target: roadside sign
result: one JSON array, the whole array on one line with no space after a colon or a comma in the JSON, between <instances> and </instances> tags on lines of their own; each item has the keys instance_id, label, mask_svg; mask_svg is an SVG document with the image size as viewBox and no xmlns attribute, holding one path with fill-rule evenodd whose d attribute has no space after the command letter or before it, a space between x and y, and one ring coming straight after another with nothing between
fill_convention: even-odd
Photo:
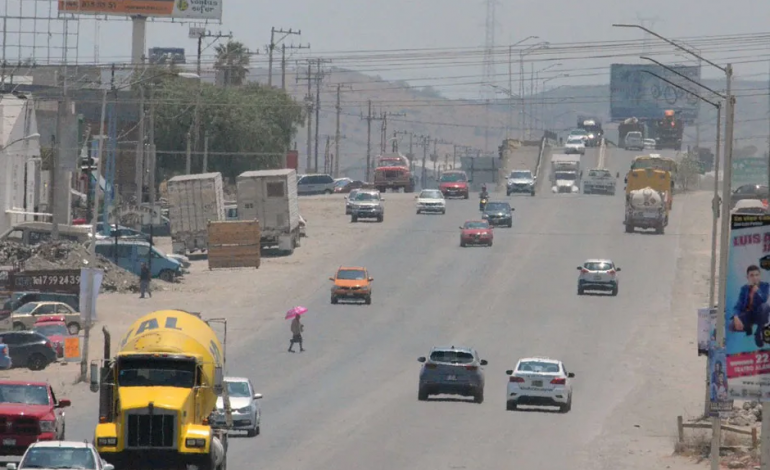
<instances>
[{"instance_id":1,"label":"roadside sign","mask_svg":"<svg viewBox=\"0 0 770 470\"><path fill-rule=\"evenodd\" d=\"M768 184L768 161L763 158L752 158L739 158L733 159L732 168L732 182L733 188L743 185L750 184Z\"/></svg>"},{"instance_id":2,"label":"roadside sign","mask_svg":"<svg viewBox=\"0 0 770 470\"><path fill-rule=\"evenodd\" d=\"M80 360L80 336L72 336L64 338L64 358L66 362L76 362Z\"/></svg>"},{"instance_id":3,"label":"roadside sign","mask_svg":"<svg viewBox=\"0 0 770 470\"><path fill-rule=\"evenodd\" d=\"M10 290L16 292L30 291L54 293L74 294L79 296L80 292L80 285L81 269L64 269L62 270L42 270L15 272L9 274L10 282Z\"/></svg>"}]
</instances>

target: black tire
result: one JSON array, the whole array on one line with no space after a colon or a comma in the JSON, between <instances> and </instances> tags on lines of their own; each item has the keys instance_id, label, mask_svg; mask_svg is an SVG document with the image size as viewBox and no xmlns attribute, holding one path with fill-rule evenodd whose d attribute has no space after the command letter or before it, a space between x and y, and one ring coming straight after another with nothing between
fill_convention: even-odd
<instances>
[{"instance_id":1,"label":"black tire","mask_svg":"<svg viewBox=\"0 0 770 470\"><path fill-rule=\"evenodd\" d=\"M469 199L469 194L465 194L463 198L465 199Z\"/></svg>"},{"instance_id":2,"label":"black tire","mask_svg":"<svg viewBox=\"0 0 770 470\"><path fill-rule=\"evenodd\" d=\"M330 195L334 192L332 190L328 189L324 191L324 194L326 195Z\"/></svg>"},{"instance_id":3,"label":"black tire","mask_svg":"<svg viewBox=\"0 0 770 470\"><path fill-rule=\"evenodd\" d=\"M577 292L578 295L580 296L584 295L584 289L582 287L578 287Z\"/></svg>"},{"instance_id":4,"label":"black tire","mask_svg":"<svg viewBox=\"0 0 770 470\"><path fill-rule=\"evenodd\" d=\"M22 323L18 322L14 322L13 325L13 330L16 331L23 331L26 329L25 327Z\"/></svg>"},{"instance_id":5,"label":"black tire","mask_svg":"<svg viewBox=\"0 0 770 470\"><path fill-rule=\"evenodd\" d=\"M416 212L417 215L420 215L421 213L420 209L417 209Z\"/></svg>"},{"instance_id":6,"label":"black tire","mask_svg":"<svg viewBox=\"0 0 770 470\"><path fill-rule=\"evenodd\" d=\"M484 400L484 392L483 388L475 393L474 396L474 402L478 404L482 404Z\"/></svg>"},{"instance_id":7,"label":"black tire","mask_svg":"<svg viewBox=\"0 0 770 470\"><path fill-rule=\"evenodd\" d=\"M634 226L630 224L626 224L625 227L625 232L628 233L633 233L634 231Z\"/></svg>"},{"instance_id":8,"label":"black tire","mask_svg":"<svg viewBox=\"0 0 770 470\"><path fill-rule=\"evenodd\" d=\"M509 411L515 411L517 408L517 406L515 402L513 401L507 401L506 404L506 410Z\"/></svg>"},{"instance_id":9,"label":"black tire","mask_svg":"<svg viewBox=\"0 0 770 470\"><path fill-rule=\"evenodd\" d=\"M331 299L331 304L338 304L338 300L336 296L332 296Z\"/></svg>"},{"instance_id":10,"label":"black tire","mask_svg":"<svg viewBox=\"0 0 770 470\"><path fill-rule=\"evenodd\" d=\"M429 396L427 390L421 387L418 391L418 401L427 401Z\"/></svg>"},{"instance_id":11,"label":"black tire","mask_svg":"<svg viewBox=\"0 0 770 470\"><path fill-rule=\"evenodd\" d=\"M370 295L366 297L365 296L364 303L367 305L371 305L372 302L371 295Z\"/></svg>"},{"instance_id":12,"label":"black tire","mask_svg":"<svg viewBox=\"0 0 770 470\"><path fill-rule=\"evenodd\" d=\"M509 196L511 195L511 192L510 191L506 191L506 195Z\"/></svg>"},{"instance_id":13,"label":"black tire","mask_svg":"<svg viewBox=\"0 0 770 470\"><path fill-rule=\"evenodd\" d=\"M493 246L493 242L491 241L490 241L487 246L490 247L492 247Z\"/></svg>"},{"instance_id":14,"label":"black tire","mask_svg":"<svg viewBox=\"0 0 770 470\"><path fill-rule=\"evenodd\" d=\"M512 222L508 223L507 227L510 228L512 228Z\"/></svg>"},{"instance_id":15,"label":"black tire","mask_svg":"<svg viewBox=\"0 0 770 470\"><path fill-rule=\"evenodd\" d=\"M355 223L358 222L358 217L354 215L352 215L351 218L351 223Z\"/></svg>"},{"instance_id":16,"label":"black tire","mask_svg":"<svg viewBox=\"0 0 770 470\"><path fill-rule=\"evenodd\" d=\"M619 291L617 287L614 287L611 292L611 296L617 296Z\"/></svg>"},{"instance_id":17,"label":"black tire","mask_svg":"<svg viewBox=\"0 0 770 470\"><path fill-rule=\"evenodd\" d=\"M377 220L378 223L382 223L384 220L384 216L379 216L378 215Z\"/></svg>"},{"instance_id":18,"label":"black tire","mask_svg":"<svg viewBox=\"0 0 770 470\"><path fill-rule=\"evenodd\" d=\"M247 437L253 437L257 436L260 432L260 428L258 424L255 422L255 426L252 428L247 430Z\"/></svg>"},{"instance_id":19,"label":"black tire","mask_svg":"<svg viewBox=\"0 0 770 470\"><path fill-rule=\"evenodd\" d=\"M441 214L444 215L446 214L446 210L445 209L441 211Z\"/></svg>"},{"instance_id":20,"label":"black tire","mask_svg":"<svg viewBox=\"0 0 770 470\"><path fill-rule=\"evenodd\" d=\"M174 273L172 271L168 270L164 270L159 273L159 278L164 281L167 282L173 282L175 277Z\"/></svg>"},{"instance_id":21,"label":"black tire","mask_svg":"<svg viewBox=\"0 0 770 470\"><path fill-rule=\"evenodd\" d=\"M465 247L467 246L465 242L463 241L460 242L460 247Z\"/></svg>"},{"instance_id":22,"label":"black tire","mask_svg":"<svg viewBox=\"0 0 770 470\"><path fill-rule=\"evenodd\" d=\"M28 357L27 362L27 366L30 370L35 371L39 371L44 369L49 363L48 359L44 355L40 353L34 353Z\"/></svg>"},{"instance_id":23,"label":"black tire","mask_svg":"<svg viewBox=\"0 0 770 470\"><path fill-rule=\"evenodd\" d=\"M567 404L563 405L562 404L559 408L560 413L568 413L571 409L572 400L570 395L570 398L569 396L568 400Z\"/></svg>"},{"instance_id":24,"label":"black tire","mask_svg":"<svg viewBox=\"0 0 770 470\"><path fill-rule=\"evenodd\" d=\"M72 335L77 335L79 332L81 328L79 324L75 322L72 322L67 325L68 332Z\"/></svg>"},{"instance_id":25,"label":"black tire","mask_svg":"<svg viewBox=\"0 0 770 470\"><path fill-rule=\"evenodd\" d=\"M534 197L536 193L534 191L530 193L532 198L533 197Z\"/></svg>"}]
</instances>

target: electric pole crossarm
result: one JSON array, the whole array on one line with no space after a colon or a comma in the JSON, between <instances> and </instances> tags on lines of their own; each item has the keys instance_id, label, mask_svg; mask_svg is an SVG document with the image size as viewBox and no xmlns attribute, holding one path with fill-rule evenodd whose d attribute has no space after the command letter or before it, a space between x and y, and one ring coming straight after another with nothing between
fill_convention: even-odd
<instances>
[{"instance_id":1,"label":"electric pole crossarm","mask_svg":"<svg viewBox=\"0 0 770 470\"><path fill-rule=\"evenodd\" d=\"M273 55L276 45L280 44L287 36L292 35L301 35L301 30L295 31L291 29L287 30L273 28L272 26L271 31L270 42L268 46L268 53L269 57L268 64L268 86L272 88L273 64ZM278 34L283 34L276 42L275 35Z\"/></svg>"}]
</instances>

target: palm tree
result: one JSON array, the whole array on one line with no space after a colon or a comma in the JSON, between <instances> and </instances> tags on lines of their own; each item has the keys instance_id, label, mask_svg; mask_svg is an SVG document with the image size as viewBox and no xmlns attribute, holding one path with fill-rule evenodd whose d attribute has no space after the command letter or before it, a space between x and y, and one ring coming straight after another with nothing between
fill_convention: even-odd
<instances>
[{"instance_id":1,"label":"palm tree","mask_svg":"<svg viewBox=\"0 0 770 470\"><path fill-rule=\"evenodd\" d=\"M229 40L226 44L218 44L215 49L217 57L214 68L223 73L225 86L236 85L242 85L245 80L246 75L250 61L250 54L248 49L241 42Z\"/></svg>"}]
</instances>

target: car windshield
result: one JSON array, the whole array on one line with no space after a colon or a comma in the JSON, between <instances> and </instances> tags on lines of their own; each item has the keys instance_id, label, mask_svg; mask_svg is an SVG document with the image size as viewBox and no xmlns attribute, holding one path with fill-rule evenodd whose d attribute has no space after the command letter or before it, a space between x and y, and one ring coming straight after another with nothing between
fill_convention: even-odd
<instances>
[{"instance_id":1,"label":"car windshield","mask_svg":"<svg viewBox=\"0 0 770 470\"><path fill-rule=\"evenodd\" d=\"M489 226L487 222L467 222L463 225L465 229L484 229L489 228Z\"/></svg>"},{"instance_id":2,"label":"car windshield","mask_svg":"<svg viewBox=\"0 0 770 470\"><path fill-rule=\"evenodd\" d=\"M358 201L375 201L379 200L379 195L375 193L362 192L355 194L355 200Z\"/></svg>"},{"instance_id":3,"label":"car windshield","mask_svg":"<svg viewBox=\"0 0 770 470\"><path fill-rule=\"evenodd\" d=\"M579 135L582 136L587 135L587 131L586 131L582 129L577 129L570 131L570 136L575 136Z\"/></svg>"},{"instance_id":4,"label":"car windshield","mask_svg":"<svg viewBox=\"0 0 770 470\"><path fill-rule=\"evenodd\" d=\"M584 264L584 268L590 271L607 271L613 269L612 263L602 262L587 262Z\"/></svg>"},{"instance_id":5,"label":"car windshield","mask_svg":"<svg viewBox=\"0 0 770 470\"><path fill-rule=\"evenodd\" d=\"M442 193L438 190L425 190L420 193L420 198L431 199L439 199L443 198L443 197Z\"/></svg>"},{"instance_id":6,"label":"car windshield","mask_svg":"<svg viewBox=\"0 0 770 470\"><path fill-rule=\"evenodd\" d=\"M34 302L30 302L30 303L25 304L20 307L16 309L14 313L30 313L37 307L38 303Z\"/></svg>"},{"instance_id":7,"label":"car windshield","mask_svg":"<svg viewBox=\"0 0 770 470\"><path fill-rule=\"evenodd\" d=\"M575 180L577 175L573 172L556 172L555 175L555 179L560 180Z\"/></svg>"},{"instance_id":8,"label":"car windshield","mask_svg":"<svg viewBox=\"0 0 770 470\"><path fill-rule=\"evenodd\" d=\"M60 336L68 336L68 330L64 324L48 324L46 325L39 325L34 327L34 331L43 335L47 337L59 335Z\"/></svg>"},{"instance_id":9,"label":"car windshield","mask_svg":"<svg viewBox=\"0 0 770 470\"><path fill-rule=\"evenodd\" d=\"M512 171L509 177L509 178L514 179L531 179L532 177L531 173L527 171Z\"/></svg>"},{"instance_id":10,"label":"car windshield","mask_svg":"<svg viewBox=\"0 0 770 470\"><path fill-rule=\"evenodd\" d=\"M346 280L363 280L367 277L363 270L351 269L340 269L337 274L337 279Z\"/></svg>"},{"instance_id":11,"label":"car windshield","mask_svg":"<svg viewBox=\"0 0 770 470\"><path fill-rule=\"evenodd\" d=\"M579 144L583 143L583 139L581 137L573 136L569 138L568 139L567 143L570 144Z\"/></svg>"},{"instance_id":12,"label":"car windshield","mask_svg":"<svg viewBox=\"0 0 770 470\"><path fill-rule=\"evenodd\" d=\"M0 403L38 405L46 405L50 404L48 391L46 386L38 385L0 385Z\"/></svg>"},{"instance_id":13,"label":"car windshield","mask_svg":"<svg viewBox=\"0 0 770 470\"><path fill-rule=\"evenodd\" d=\"M24 456L23 460L20 462L19 469L33 469L37 468L56 469L71 469L96 470L96 463L93 452L89 449L84 447L78 447L74 448L57 446L55 447L30 447Z\"/></svg>"},{"instance_id":14,"label":"car windshield","mask_svg":"<svg viewBox=\"0 0 770 470\"><path fill-rule=\"evenodd\" d=\"M340 180L335 183L335 187L343 187L351 183L351 181L344 180Z\"/></svg>"},{"instance_id":15,"label":"car windshield","mask_svg":"<svg viewBox=\"0 0 770 470\"><path fill-rule=\"evenodd\" d=\"M466 182L467 178L465 174L461 173L443 173L440 179L440 182Z\"/></svg>"},{"instance_id":16,"label":"car windshield","mask_svg":"<svg viewBox=\"0 0 770 470\"><path fill-rule=\"evenodd\" d=\"M491 203L487 203L485 207L485 211L490 212L490 211L499 212L501 211L506 212L510 210L510 208L509 204L501 202L489 202Z\"/></svg>"},{"instance_id":17,"label":"car windshield","mask_svg":"<svg viewBox=\"0 0 770 470\"><path fill-rule=\"evenodd\" d=\"M436 350L431 353L430 358L431 362L440 362L458 364L471 364L474 360L474 356L470 352L453 350Z\"/></svg>"},{"instance_id":18,"label":"car windshield","mask_svg":"<svg viewBox=\"0 0 770 470\"><path fill-rule=\"evenodd\" d=\"M590 171L589 172L589 177L595 177L599 178L610 177L610 173L608 171L592 170Z\"/></svg>"},{"instance_id":19,"label":"car windshield","mask_svg":"<svg viewBox=\"0 0 770 470\"><path fill-rule=\"evenodd\" d=\"M551 373L555 374L559 373L559 366L557 363L540 361L524 361L519 364L518 371L525 372L547 373Z\"/></svg>"},{"instance_id":20,"label":"car windshield","mask_svg":"<svg viewBox=\"0 0 770 470\"><path fill-rule=\"evenodd\" d=\"M641 139L642 135L640 132L629 132L626 137L629 138Z\"/></svg>"},{"instance_id":21,"label":"car windshield","mask_svg":"<svg viewBox=\"0 0 770 470\"><path fill-rule=\"evenodd\" d=\"M250 397L251 395L249 389L248 382L238 381L236 382L227 382L228 393L230 397Z\"/></svg>"}]
</instances>

